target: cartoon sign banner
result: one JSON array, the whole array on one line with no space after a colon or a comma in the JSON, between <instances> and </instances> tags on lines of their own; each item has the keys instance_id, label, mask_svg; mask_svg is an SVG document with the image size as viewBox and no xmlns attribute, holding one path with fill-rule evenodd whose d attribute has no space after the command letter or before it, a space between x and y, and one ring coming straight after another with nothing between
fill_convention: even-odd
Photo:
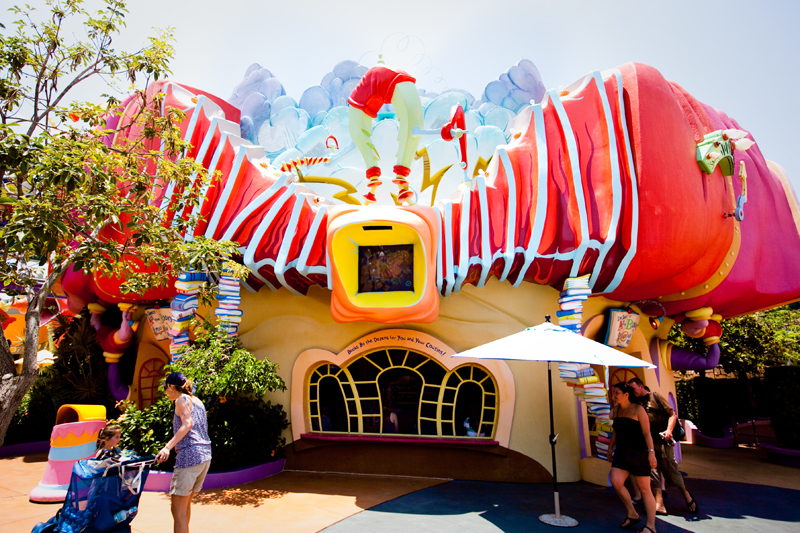
<instances>
[{"instance_id":1,"label":"cartoon sign banner","mask_svg":"<svg viewBox=\"0 0 800 533\"><path fill-rule=\"evenodd\" d=\"M606 337L604 343L611 347L627 348L639 323L640 315L637 313L623 309L611 309L609 312L609 319Z\"/></svg>"},{"instance_id":2,"label":"cartoon sign banner","mask_svg":"<svg viewBox=\"0 0 800 533\"><path fill-rule=\"evenodd\" d=\"M145 312L152 330L156 339L160 341L169 339L168 332L172 325L172 319L170 313L170 308L166 308L162 309L158 308L148 308Z\"/></svg>"}]
</instances>

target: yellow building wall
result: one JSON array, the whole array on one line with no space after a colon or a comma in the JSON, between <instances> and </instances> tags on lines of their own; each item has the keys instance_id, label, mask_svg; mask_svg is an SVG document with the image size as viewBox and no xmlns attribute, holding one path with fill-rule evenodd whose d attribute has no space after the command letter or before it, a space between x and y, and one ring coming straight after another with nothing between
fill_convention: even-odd
<instances>
[{"instance_id":1,"label":"yellow building wall","mask_svg":"<svg viewBox=\"0 0 800 533\"><path fill-rule=\"evenodd\" d=\"M270 394L268 399L281 404L289 414L290 408L292 368L296 359L304 350L316 348L338 353L358 338L378 330L401 328L419 331L432 335L458 352L502 338L543 322L548 313L557 325L558 292L551 287L525 283L517 287L490 279L482 289L467 285L460 292L440 299L439 318L431 324L412 323L388 325L365 322L339 324L332 319L330 310L331 294L327 289L313 286L306 297L297 297L284 290L275 291L263 290L255 294L242 290L242 307L244 314L239 333L242 342L258 359L267 358L280 366L278 373L286 383L287 391ZM515 378L516 399L509 447L534 459L551 471L547 375L547 363L537 362L507 361ZM580 479L580 452L577 408L572 389L559 380L557 364L553 364L553 381L555 432L559 434L557 453L559 480L576 481ZM654 333L644 316L635 340L626 352L642 351L649 358L648 345ZM599 315L616 303L600 298L593 298L584 304L584 318ZM288 442L292 441L291 427L284 434ZM664 385L666 372L662 368L661 381ZM671 375L668 388L674 393ZM652 389L651 379L645 379Z\"/></svg>"}]
</instances>

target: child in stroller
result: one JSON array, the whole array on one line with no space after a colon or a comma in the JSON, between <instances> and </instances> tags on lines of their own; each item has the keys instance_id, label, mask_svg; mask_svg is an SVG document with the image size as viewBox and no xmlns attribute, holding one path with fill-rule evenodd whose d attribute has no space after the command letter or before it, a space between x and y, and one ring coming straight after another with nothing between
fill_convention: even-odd
<instances>
[{"instance_id":1,"label":"child in stroller","mask_svg":"<svg viewBox=\"0 0 800 533\"><path fill-rule=\"evenodd\" d=\"M97 446L97 450L94 458L101 461L120 462L122 457L122 451L115 446L120 442L121 434L121 426L114 424L108 424L98 433Z\"/></svg>"},{"instance_id":2,"label":"child in stroller","mask_svg":"<svg viewBox=\"0 0 800 533\"><path fill-rule=\"evenodd\" d=\"M56 515L47 522L38 524L33 528L32 533L85 533L108 532L131 532L130 524L137 512L139 499L151 466L155 460L154 456L140 458L129 452L122 452L115 446L119 439L120 431L119 426L106 426L100 433L98 439L98 451L96 457L79 461L74 466L65 502Z\"/></svg>"}]
</instances>

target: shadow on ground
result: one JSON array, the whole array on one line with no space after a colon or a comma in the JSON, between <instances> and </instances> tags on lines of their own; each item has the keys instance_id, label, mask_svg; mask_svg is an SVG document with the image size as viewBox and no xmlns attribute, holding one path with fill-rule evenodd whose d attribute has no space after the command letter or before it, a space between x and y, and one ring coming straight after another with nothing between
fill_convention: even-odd
<instances>
[{"instance_id":1,"label":"shadow on ground","mask_svg":"<svg viewBox=\"0 0 800 533\"><path fill-rule=\"evenodd\" d=\"M249 506L258 507L268 500L280 498L286 495L286 491L260 489L256 488L249 488L245 489L234 487L233 488L217 489L206 491L196 494L193 500L193 504L208 505Z\"/></svg>"},{"instance_id":2,"label":"shadow on ground","mask_svg":"<svg viewBox=\"0 0 800 533\"><path fill-rule=\"evenodd\" d=\"M483 532L527 533L532 531L553 532L553 528L539 522L538 515L554 512L552 485L488 483L453 481L395 499L348 518L326 529L326 533L388 532L405 531L448 533ZM797 532L800 521L800 491L765 486L692 479L686 482L701 507L697 515L689 514L680 496L673 488L666 504L676 514L658 519L656 525L660 533L688 531L694 532L741 531ZM625 513L613 490L581 482L560 485L562 513L577 519L579 523L577 530L589 532L606 532L618 530Z\"/></svg>"}]
</instances>

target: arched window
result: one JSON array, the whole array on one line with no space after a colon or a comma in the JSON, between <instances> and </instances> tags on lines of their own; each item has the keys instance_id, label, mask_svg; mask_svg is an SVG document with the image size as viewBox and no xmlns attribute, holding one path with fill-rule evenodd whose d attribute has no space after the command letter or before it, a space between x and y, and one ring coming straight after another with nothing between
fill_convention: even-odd
<instances>
[{"instance_id":1,"label":"arched window","mask_svg":"<svg viewBox=\"0 0 800 533\"><path fill-rule=\"evenodd\" d=\"M150 358L140 368L138 379L139 399L139 409L145 409L157 401L162 393L160 390L160 382L164 375L165 362L158 358Z\"/></svg>"},{"instance_id":2,"label":"arched window","mask_svg":"<svg viewBox=\"0 0 800 533\"><path fill-rule=\"evenodd\" d=\"M409 435L439 437L473 437L490 439L494 437L498 406L496 381L485 368L471 363L462 365L449 371L437 361L424 354L404 348L384 348L360 356L341 367L330 363L319 364L311 373L308 383L307 398L311 432L334 432L356 434Z\"/></svg>"}]
</instances>

